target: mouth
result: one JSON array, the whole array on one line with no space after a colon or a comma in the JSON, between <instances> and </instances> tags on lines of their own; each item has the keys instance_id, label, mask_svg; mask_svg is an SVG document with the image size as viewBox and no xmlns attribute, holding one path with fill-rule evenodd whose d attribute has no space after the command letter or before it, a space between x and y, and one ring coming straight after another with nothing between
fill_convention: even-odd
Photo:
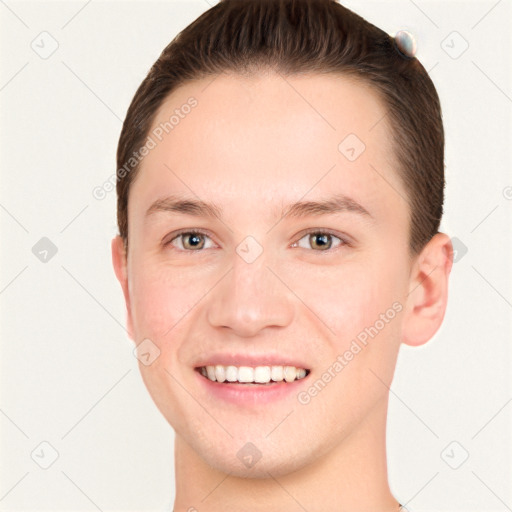
<instances>
[{"instance_id":1,"label":"mouth","mask_svg":"<svg viewBox=\"0 0 512 512\"><path fill-rule=\"evenodd\" d=\"M208 365L194 368L194 370L207 380L219 384L237 384L250 387L272 386L282 383L291 383L303 379L309 375L310 369L282 365L262 366Z\"/></svg>"}]
</instances>

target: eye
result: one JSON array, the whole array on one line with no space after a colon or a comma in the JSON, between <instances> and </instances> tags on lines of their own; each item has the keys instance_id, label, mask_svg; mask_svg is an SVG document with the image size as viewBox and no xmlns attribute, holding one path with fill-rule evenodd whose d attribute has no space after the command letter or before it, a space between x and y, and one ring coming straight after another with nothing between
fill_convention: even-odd
<instances>
[{"instance_id":1,"label":"eye","mask_svg":"<svg viewBox=\"0 0 512 512\"><path fill-rule=\"evenodd\" d=\"M315 229L308 232L290 247L298 247L307 249L311 248L318 252L328 252L341 246L350 245L348 241L326 230ZM183 230L175 234L171 239L164 243L164 246L171 245L179 250L189 252L197 252L214 247L214 245L207 233L197 230ZM206 244L209 239L210 245ZM339 241L336 244L335 240Z\"/></svg>"},{"instance_id":2,"label":"eye","mask_svg":"<svg viewBox=\"0 0 512 512\"><path fill-rule=\"evenodd\" d=\"M328 231L317 230L313 231L310 231L291 247L309 248L307 244L318 252L325 252L331 250L333 247L333 239L339 240L338 244L334 245L334 248L344 245L348 245L348 242Z\"/></svg>"},{"instance_id":3,"label":"eye","mask_svg":"<svg viewBox=\"0 0 512 512\"><path fill-rule=\"evenodd\" d=\"M200 231L181 231L163 245L172 245L178 249L183 251L187 251L191 252L195 251L199 251L206 248L206 249L211 247L205 247L205 239L209 239L208 235Z\"/></svg>"}]
</instances>

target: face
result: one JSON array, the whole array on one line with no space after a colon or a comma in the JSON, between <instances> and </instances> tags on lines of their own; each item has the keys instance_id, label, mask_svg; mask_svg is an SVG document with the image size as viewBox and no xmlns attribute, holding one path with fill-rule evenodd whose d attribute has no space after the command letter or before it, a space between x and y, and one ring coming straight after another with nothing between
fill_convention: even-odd
<instances>
[{"instance_id":1,"label":"face","mask_svg":"<svg viewBox=\"0 0 512 512\"><path fill-rule=\"evenodd\" d=\"M129 251L125 275L129 331L137 345L147 338L157 358L150 364L139 363L143 379L158 408L180 437L210 466L235 475L265 476L267 470L277 475L299 469L341 444L387 396L398 352L412 264L408 253L409 217L406 194L396 172L383 106L370 88L340 76L283 77L272 74L250 78L228 75L186 84L172 93L157 113L153 129L167 122L177 108L182 116L145 157L129 195ZM214 364L252 367L295 366L307 370L305 377L272 385L210 382L197 368ZM254 448L245 443L252 443L262 457L250 470L241 459ZM196 107L183 109L191 96L197 100ZM189 204L200 201L211 206L205 209ZM267 369L255 373L268 379Z\"/></svg>"}]
</instances>

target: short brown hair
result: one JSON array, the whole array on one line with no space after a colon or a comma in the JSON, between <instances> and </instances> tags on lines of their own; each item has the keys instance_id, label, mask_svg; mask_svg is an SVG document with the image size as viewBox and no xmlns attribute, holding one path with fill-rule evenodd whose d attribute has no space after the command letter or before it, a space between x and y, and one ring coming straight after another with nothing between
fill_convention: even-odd
<instances>
[{"instance_id":1,"label":"short brown hair","mask_svg":"<svg viewBox=\"0 0 512 512\"><path fill-rule=\"evenodd\" d=\"M372 86L387 110L385 122L390 129L398 174L404 184L410 211L409 254L416 255L438 230L443 212L444 190L444 133L439 99L432 81L418 59L401 53L391 36L333 0L223 0L204 13L177 35L162 52L137 90L126 114L117 149L117 216L120 235L128 250L128 198L131 185L139 170L139 163L129 172L121 171L132 154L143 145L159 107L172 91L188 81L228 72L243 74L267 68L288 75L303 73L338 73L356 78Z\"/></svg>"}]
</instances>

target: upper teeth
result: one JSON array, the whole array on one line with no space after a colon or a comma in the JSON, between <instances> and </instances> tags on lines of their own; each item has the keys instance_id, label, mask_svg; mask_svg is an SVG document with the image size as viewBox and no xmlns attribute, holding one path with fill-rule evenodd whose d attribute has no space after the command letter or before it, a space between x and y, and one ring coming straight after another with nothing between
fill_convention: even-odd
<instances>
[{"instance_id":1,"label":"upper teeth","mask_svg":"<svg viewBox=\"0 0 512 512\"><path fill-rule=\"evenodd\" d=\"M249 383L253 382L260 383L267 383L271 380L276 382L281 381L291 382L297 379L303 379L306 375L306 370L302 368L297 368L293 366L259 366L255 367L239 366L230 366L217 365L213 366L200 367L202 375L213 381L225 382L223 381Z\"/></svg>"}]
</instances>

